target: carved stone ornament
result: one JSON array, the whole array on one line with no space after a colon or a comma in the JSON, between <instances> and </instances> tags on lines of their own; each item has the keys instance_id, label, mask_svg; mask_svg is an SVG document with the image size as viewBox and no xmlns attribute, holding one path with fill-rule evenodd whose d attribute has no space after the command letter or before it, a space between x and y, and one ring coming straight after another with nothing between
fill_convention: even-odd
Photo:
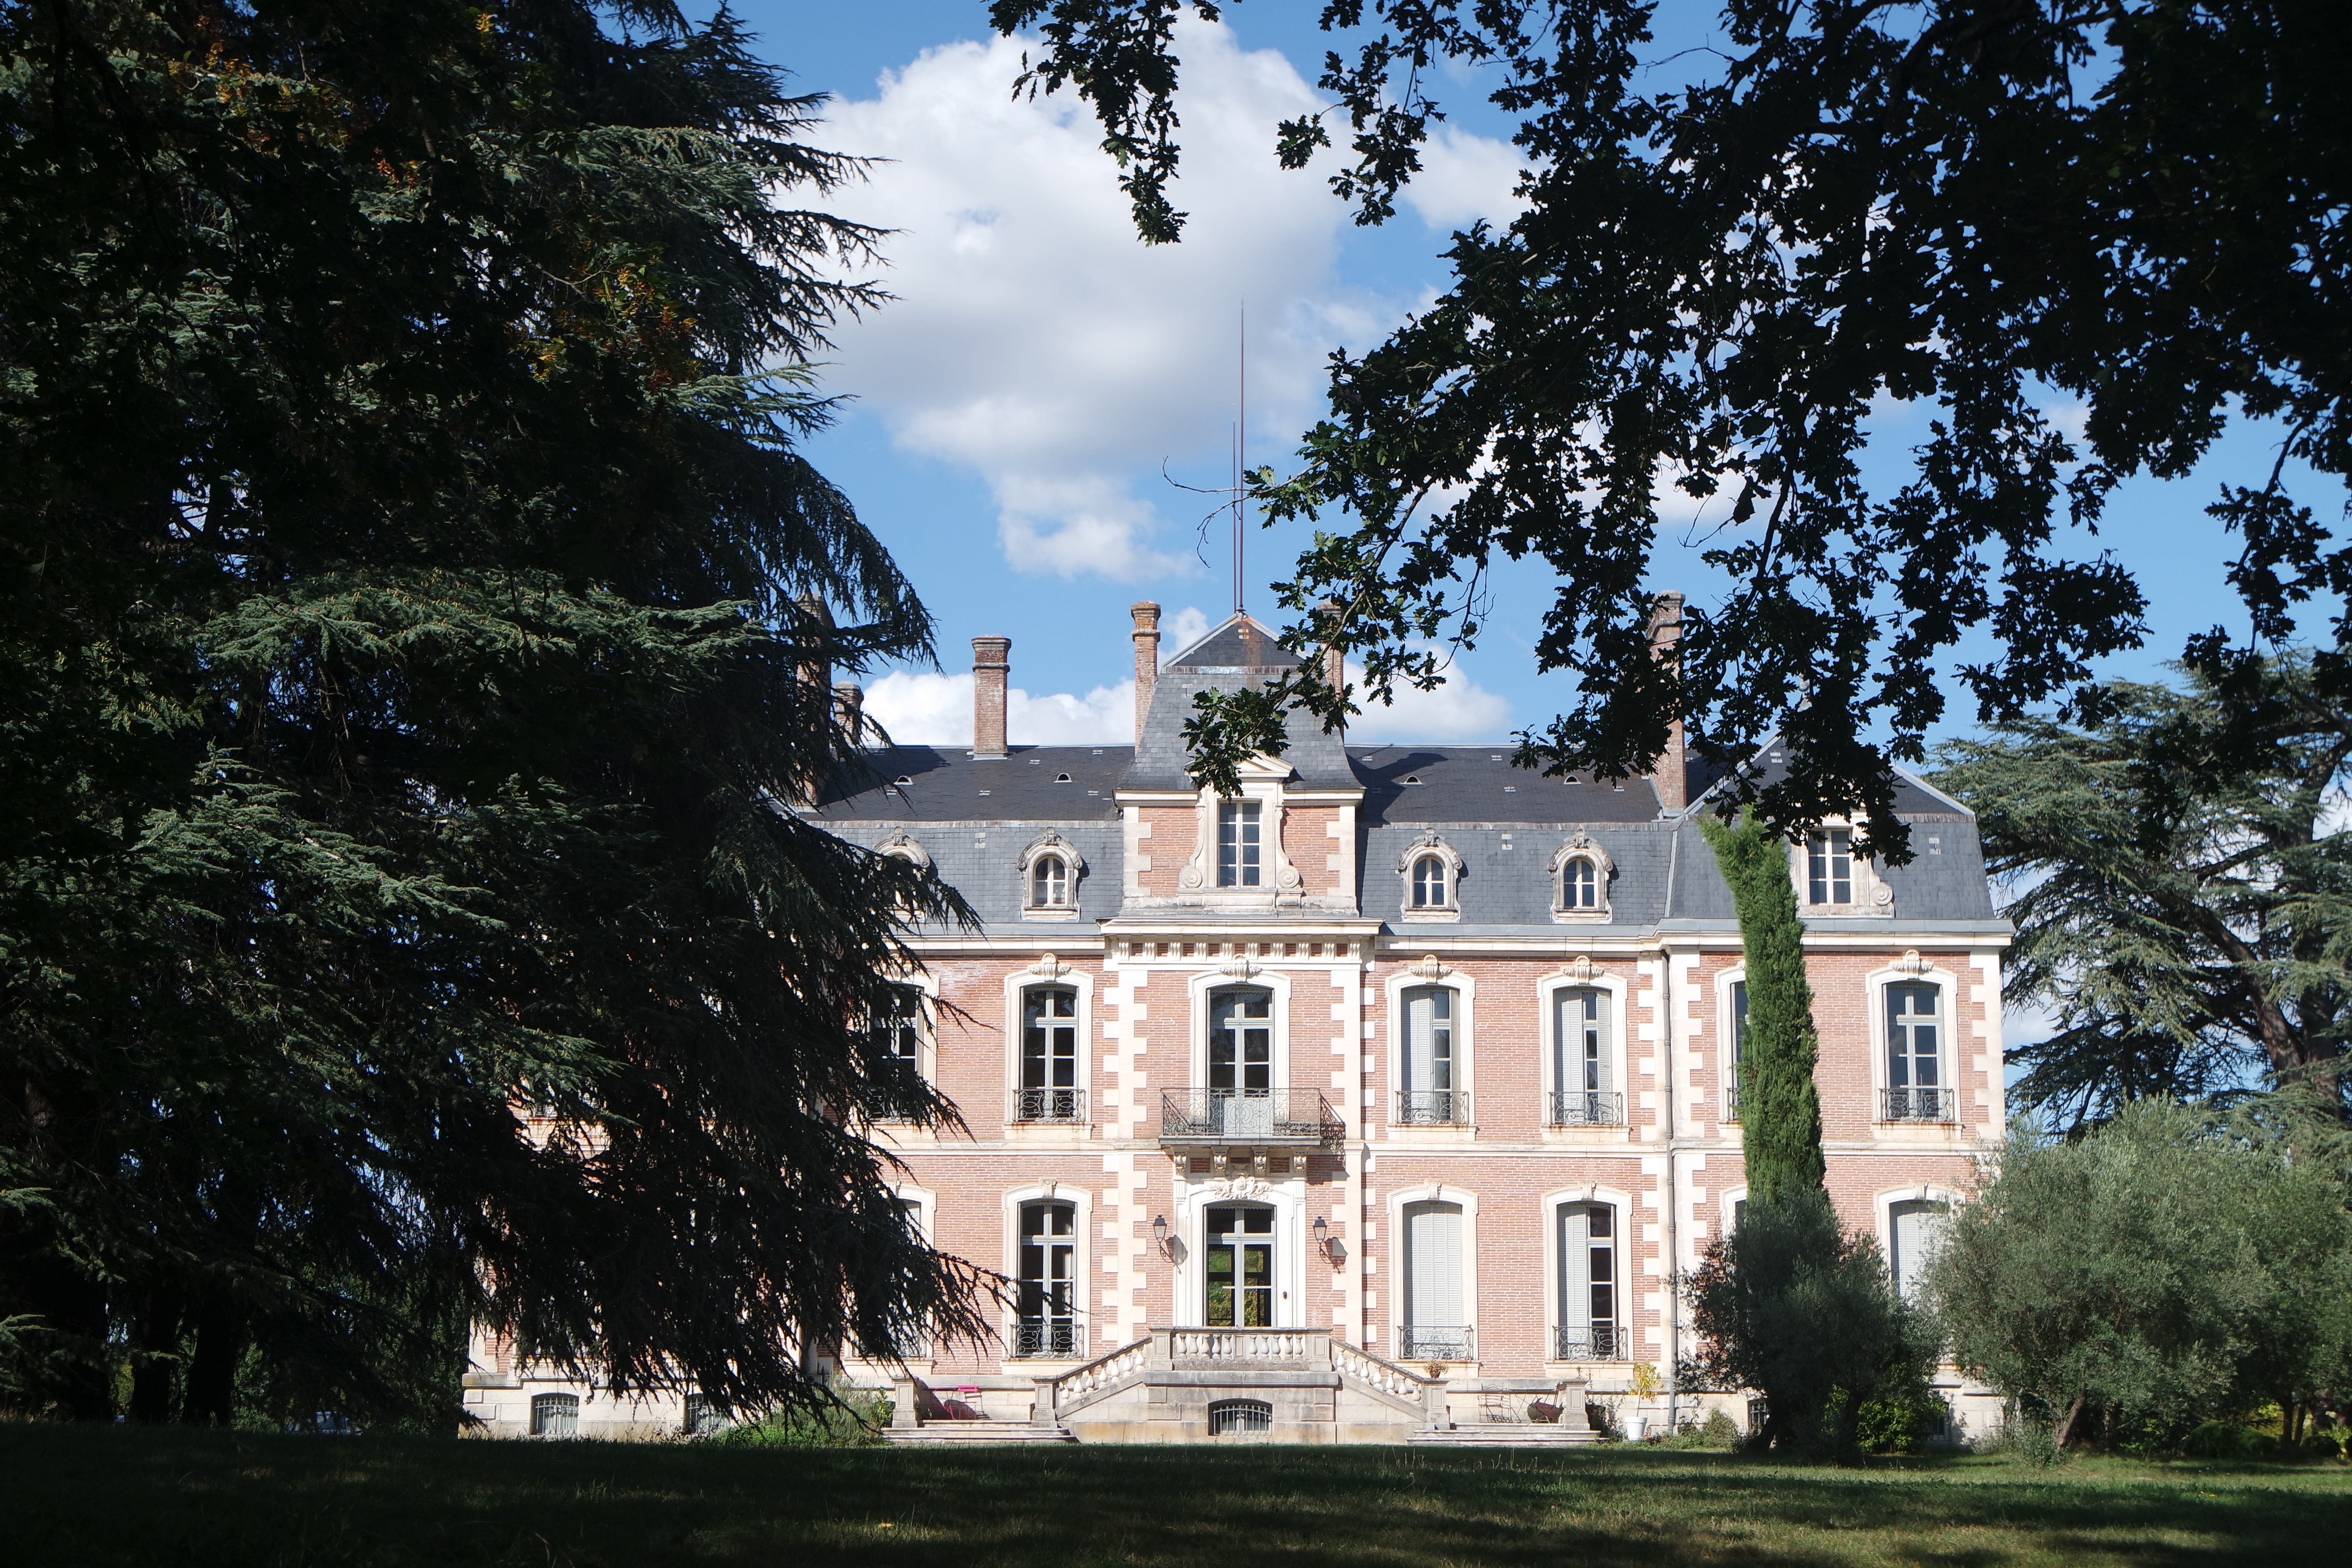
<instances>
[{"instance_id":1,"label":"carved stone ornament","mask_svg":"<svg viewBox=\"0 0 2352 1568\"><path fill-rule=\"evenodd\" d=\"M1214 1179L1208 1184L1211 1195L1221 1198L1255 1199L1264 1197L1271 1189L1269 1183L1255 1177L1238 1177L1227 1179Z\"/></svg>"},{"instance_id":2,"label":"carved stone ornament","mask_svg":"<svg viewBox=\"0 0 2352 1568\"><path fill-rule=\"evenodd\" d=\"M1062 963L1054 952L1045 952L1031 968L1031 973L1045 979L1055 980L1072 973L1071 967Z\"/></svg>"},{"instance_id":3,"label":"carved stone ornament","mask_svg":"<svg viewBox=\"0 0 2352 1568\"><path fill-rule=\"evenodd\" d=\"M1933 961L1924 957L1916 949L1907 950L1892 966L1895 971L1917 976L1924 976L1933 971L1935 967Z\"/></svg>"},{"instance_id":4,"label":"carved stone ornament","mask_svg":"<svg viewBox=\"0 0 2352 1568\"><path fill-rule=\"evenodd\" d=\"M1423 856L1433 853L1445 862L1451 874L1459 874L1465 863L1460 854L1433 828L1425 830L1407 846L1399 858L1397 868L1400 873L1409 876L1413 863Z\"/></svg>"},{"instance_id":5,"label":"carved stone ornament","mask_svg":"<svg viewBox=\"0 0 2352 1568\"><path fill-rule=\"evenodd\" d=\"M1027 847L1022 857L1021 868L1025 877L1038 858L1049 853L1057 855L1065 861L1068 873L1073 880L1083 875L1087 868L1083 856L1055 830L1049 830Z\"/></svg>"},{"instance_id":6,"label":"carved stone ornament","mask_svg":"<svg viewBox=\"0 0 2352 1568\"><path fill-rule=\"evenodd\" d=\"M1579 954L1569 962L1565 967L1565 973L1572 978L1580 982L1588 982L1597 978L1599 972L1590 955Z\"/></svg>"},{"instance_id":7,"label":"carved stone ornament","mask_svg":"<svg viewBox=\"0 0 2352 1568\"><path fill-rule=\"evenodd\" d=\"M1221 967L1221 973L1233 979L1247 980L1261 973L1261 967L1246 955L1234 957Z\"/></svg>"},{"instance_id":8,"label":"carved stone ornament","mask_svg":"<svg viewBox=\"0 0 2352 1568\"><path fill-rule=\"evenodd\" d=\"M1413 968L1412 973L1427 981L1435 982L1444 978L1452 972L1434 953L1424 955Z\"/></svg>"},{"instance_id":9,"label":"carved stone ornament","mask_svg":"<svg viewBox=\"0 0 2352 1568\"><path fill-rule=\"evenodd\" d=\"M877 853L901 858L927 870L933 865L932 858L922 844L901 828L893 832L876 846Z\"/></svg>"},{"instance_id":10,"label":"carved stone ornament","mask_svg":"<svg viewBox=\"0 0 2352 1568\"><path fill-rule=\"evenodd\" d=\"M1892 913L1895 898L1893 887L1880 881L1874 887L1871 896L1871 901L1883 913Z\"/></svg>"}]
</instances>

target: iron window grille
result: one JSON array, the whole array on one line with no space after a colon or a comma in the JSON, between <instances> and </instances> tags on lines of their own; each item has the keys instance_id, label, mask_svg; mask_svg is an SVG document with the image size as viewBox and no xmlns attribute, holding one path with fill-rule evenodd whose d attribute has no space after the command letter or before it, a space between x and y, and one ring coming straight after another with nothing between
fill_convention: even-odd
<instances>
[{"instance_id":1,"label":"iron window grille","mask_svg":"<svg viewBox=\"0 0 2352 1568\"><path fill-rule=\"evenodd\" d=\"M1045 1088L1025 1088L1013 1091L1011 1120L1017 1123L1081 1123L1087 1121L1086 1091L1078 1089Z\"/></svg>"},{"instance_id":2,"label":"iron window grille","mask_svg":"<svg viewBox=\"0 0 2352 1568\"><path fill-rule=\"evenodd\" d=\"M1594 1324L1559 1328L1556 1331L1556 1360L1570 1362L1615 1362L1624 1359L1622 1331L1615 1324Z\"/></svg>"},{"instance_id":3,"label":"iron window grille","mask_svg":"<svg viewBox=\"0 0 2352 1568\"><path fill-rule=\"evenodd\" d=\"M1396 1106L1392 1124L1400 1126L1439 1126L1465 1125L1471 1121L1468 1091L1450 1089L1395 1090Z\"/></svg>"},{"instance_id":4,"label":"iron window grille","mask_svg":"<svg viewBox=\"0 0 2352 1568\"><path fill-rule=\"evenodd\" d=\"M1216 1402L1211 1405L1208 1412L1210 1435L1213 1436L1267 1434L1271 1427L1271 1405L1262 1400L1237 1399Z\"/></svg>"},{"instance_id":5,"label":"iron window grille","mask_svg":"<svg viewBox=\"0 0 2352 1568\"><path fill-rule=\"evenodd\" d=\"M1623 1092L1612 1090L1570 1090L1555 1092L1551 1097L1549 1125L1560 1127L1623 1125Z\"/></svg>"},{"instance_id":6,"label":"iron window grille","mask_svg":"<svg viewBox=\"0 0 2352 1568\"><path fill-rule=\"evenodd\" d=\"M563 1438L574 1436L577 1432L579 1404L577 1396L566 1394L549 1394L533 1396L530 1405L530 1434L536 1437Z\"/></svg>"},{"instance_id":7,"label":"iron window grille","mask_svg":"<svg viewBox=\"0 0 2352 1568\"><path fill-rule=\"evenodd\" d=\"M1885 1122L1950 1123L1957 1121L1957 1101L1950 1089L1915 1088L1892 1088L1882 1090L1882 1112L1880 1120Z\"/></svg>"},{"instance_id":8,"label":"iron window grille","mask_svg":"<svg viewBox=\"0 0 2352 1568\"><path fill-rule=\"evenodd\" d=\"M1470 1325L1439 1325L1408 1324L1398 1328L1398 1360L1408 1363L1431 1361L1448 1362L1466 1362L1475 1360L1475 1327Z\"/></svg>"}]
</instances>

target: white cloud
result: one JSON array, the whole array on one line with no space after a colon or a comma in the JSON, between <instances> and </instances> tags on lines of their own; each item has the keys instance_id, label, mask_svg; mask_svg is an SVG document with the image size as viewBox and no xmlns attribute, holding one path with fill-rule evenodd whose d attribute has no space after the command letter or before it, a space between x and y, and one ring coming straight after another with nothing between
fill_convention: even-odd
<instances>
[{"instance_id":1,"label":"white cloud","mask_svg":"<svg viewBox=\"0 0 2352 1568\"><path fill-rule=\"evenodd\" d=\"M898 743L969 747L973 742L973 675L969 674L895 671L877 679L865 692L865 710ZM1034 696L1018 687L1008 690L1007 739L1013 744L1060 745L1131 743L1134 721L1134 682L1095 688L1084 697L1065 693Z\"/></svg>"},{"instance_id":2,"label":"white cloud","mask_svg":"<svg viewBox=\"0 0 2352 1568\"><path fill-rule=\"evenodd\" d=\"M1188 649L1207 635L1211 624L1205 613L1200 607L1188 605L1178 611L1164 622L1165 633L1162 645L1169 658Z\"/></svg>"},{"instance_id":3,"label":"white cloud","mask_svg":"<svg viewBox=\"0 0 2352 1568\"><path fill-rule=\"evenodd\" d=\"M1403 190L1404 199L1431 227L1449 233L1465 229L1481 217L1498 228L1509 226L1527 207L1514 193L1524 164L1518 150L1507 142L1480 136L1443 125L1420 152L1422 170Z\"/></svg>"},{"instance_id":4,"label":"white cloud","mask_svg":"<svg viewBox=\"0 0 2352 1568\"><path fill-rule=\"evenodd\" d=\"M1429 692L1400 685L1388 707L1366 700L1361 691L1363 668L1351 663L1347 667L1349 682L1358 688L1358 700L1364 712L1349 722L1349 740L1449 742L1501 740L1510 731L1511 706L1507 698L1475 685L1457 666L1446 668L1442 686Z\"/></svg>"},{"instance_id":5,"label":"white cloud","mask_svg":"<svg viewBox=\"0 0 2352 1568\"><path fill-rule=\"evenodd\" d=\"M1317 107L1316 96L1277 51L1244 52L1227 27L1186 22L1179 26L1184 174L1171 195L1192 216L1181 245L1143 247L1089 109L1067 93L1032 101L1010 96L1024 44L1006 39L938 47L881 81L877 98L837 102L828 110L830 144L881 159L869 185L839 194L844 214L893 229L883 281L899 301L843 329L829 384L877 411L904 447L972 467L991 483L1007 560L1023 572L1134 579L1196 570L1186 535L1214 501L1143 480L1171 457L1214 470L1175 474L1191 483L1221 485L1235 389L1235 311L1248 303L1253 456L1278 431L1282 444L1313 416L1322 384L1322 358L1336 339L1375 337L1393 314L1360 301L1334 300L1328 274L1347 213L1316 171L1283 172L1270 153L1275 121Z\"/></svg>"}]
</instances>

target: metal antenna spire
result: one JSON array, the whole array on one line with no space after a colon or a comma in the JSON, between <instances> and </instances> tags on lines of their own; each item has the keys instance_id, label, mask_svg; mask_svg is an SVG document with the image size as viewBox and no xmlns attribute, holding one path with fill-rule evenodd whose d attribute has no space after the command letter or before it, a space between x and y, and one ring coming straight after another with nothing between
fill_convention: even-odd
<instances>
[{"instance_id":1,"label":"metal antenna spire","mask_svg":"<svg viewBox=\"0 0 2352 1568\"><path fill-rule=\"evenodd\" d=\"M1245 494L1246 352L1246 316L1245 300L1240 305L1237 366L1237 414L1234 441L1234 609L1237 616L1244 613Z\"/></svg>"}]
</instances>

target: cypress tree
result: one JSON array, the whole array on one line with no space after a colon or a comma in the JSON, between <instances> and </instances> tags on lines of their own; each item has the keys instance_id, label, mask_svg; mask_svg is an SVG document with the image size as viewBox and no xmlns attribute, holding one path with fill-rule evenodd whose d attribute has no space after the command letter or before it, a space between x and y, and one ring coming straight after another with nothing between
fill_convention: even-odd
<instances>
[{"instance_id":1,"label":"cypress tree","mask_svg":"<svg viewBox=\"0 0 2352 1568\"><path fill-rule=\"evenodd\" d=\"M1740 1116L1749 1203L1771 1204L1804 1192L1825 1192L1819 1100L1814 1077L1818 1046L1796 902L1785 838L1748 811L1735 826L1704 816L1699 822L1733 897L1743 939L1748 1013L1739 1067Z\"/></svg>"},{"instance_id":2,"label":"cypress tree","mask_svg":"<svg viewBox=\"0 0 2352 1568\"><path fill-rule=\"evenodd\" d=\"M928 655L930 620L885 551L795 444L827 417L810 370L831 322L880 299L833 275L876 237L820 209L858 164L807 142L821 99L790 94L725 10L696 26L669 0L64 0L0 7L0 1396L22 1409L104 1419L126 1361L140 1418L206 1422L332 1409L369 1421L456 1418L456 1357L471 1321L618 1392L692 1382L724 1408L811 1397L801 1351L979 1332L974 1276L912 1235L866 1125L952 1112L904 1085L862 1021L894 1002L910 921L954 920L961 906L911 867L854 848L784 808L857 754L833 713L830 670Z\"/></svg>"}]
</instances>

